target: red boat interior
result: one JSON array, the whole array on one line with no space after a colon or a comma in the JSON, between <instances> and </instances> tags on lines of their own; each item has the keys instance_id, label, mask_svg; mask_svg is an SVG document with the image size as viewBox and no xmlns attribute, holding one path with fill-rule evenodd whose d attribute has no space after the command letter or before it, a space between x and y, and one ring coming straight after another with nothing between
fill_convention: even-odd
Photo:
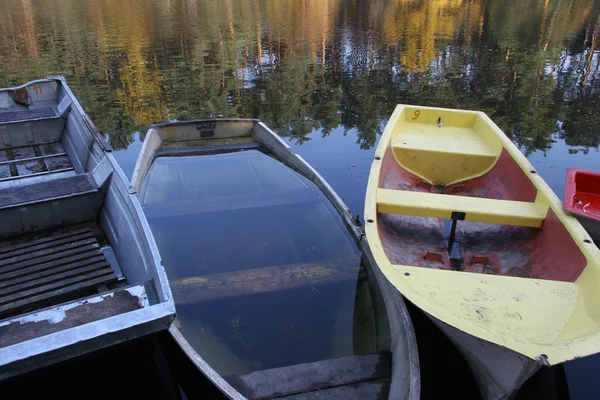
<instances>
[{"instance_id":1,"label":"red boat interior","mask_svg":"<svg viewBox=\"0 0 600 400\"><path fill-rule=\"evenodd\" d=\"M450 240L452 220L378 213L378 229L386 255L392 264L406 265L469 272L572 282L576 280L588 263L573 239L551 208L539 228L461 221L457 221L454 240ZM538 190L504 148L493 168L482 176L446 186L434 186L407 170L397 163L389 147L383 159L379 184L379 188L506 200L534 202Z\"/></svg>"}]
</instances>

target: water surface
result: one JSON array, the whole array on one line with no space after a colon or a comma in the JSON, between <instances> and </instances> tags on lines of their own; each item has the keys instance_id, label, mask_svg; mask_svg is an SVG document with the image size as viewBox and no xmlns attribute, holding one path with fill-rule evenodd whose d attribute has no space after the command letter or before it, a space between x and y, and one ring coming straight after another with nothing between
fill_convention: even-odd
<instances>
[{"instance_id":1,"label":"water surface","mask_svg":"<svg viewBox=\"0 0 600 400\"><path fill-rule=\"evenodd\" d=\"M176 324L188 342L219 374L226 376L248 373L254 371L377 351L378 333L375 329L372 305L365 291L364 272L360 272L361 254L337 211L315 184L269 155L256 149L226 154L185 156L160 156L154 160L141 186L139 196L157 242L171 285L178 312Z\"/></svg>"}]
</instances>

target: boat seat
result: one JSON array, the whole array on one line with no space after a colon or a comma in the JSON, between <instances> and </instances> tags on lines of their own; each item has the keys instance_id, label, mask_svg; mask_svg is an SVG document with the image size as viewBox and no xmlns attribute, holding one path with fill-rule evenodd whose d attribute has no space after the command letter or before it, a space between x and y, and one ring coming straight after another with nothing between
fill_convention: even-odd
<instances>
[{"instance_id":1,"label":"boat seat","mask_svg":"<svg viewBox=\"0 0 600 400\"><path fill-rule=\"evenodd\" d=\"M105 284L116 282L118 278L103 253L97 240L88 227L70 231L56 231L45 237L20 243L0 246L0 317L8 314L12 315L50 304L76 293Z\"/></svg>"},{"instance_id":2,"label":"boat seat","mask_svg":"<svg viewBox=\"0 0 600 400\"><path fill-rule=\"evenodd\" d=\"M391 368L391 355L387 350L375 353L360 355L356 355L257 371L244 375L239 375L224 377L227 381L239 390L243 396L251 400L266 399L336 399L343 398L349 400L369 398L387 398L390 384Z\"/></svg>"},{"instance_id":3,"label":"boat seat","mask_svg":"<svg viewBox=\"0 0 600 400\"><path fill-rule=\"evenodd\" d=\"M438 218L451 219L453 212L460 212L465 213L464 220L468 221L540 228L546 214L539 209L535 203L461 196L423 192L383 189L379 189L377 193L377 209L379 213Z\"/></svg>"},{"instance_id":4,"label":"boat seat","mask_svg":"<svg viewBox=\"0 0 600 400\"><path fill-rule=\"evenodd\" d=\"M38 145L60 142L67 120L53 109L35 109L30 111L10 112L6 112L0 113L0 149L7 149L25 146ZM28 118L33 116L36 117L35 119L15 120L9 118Z\"/></svg>"},{"instance_id":5,"label":"boat seat","mask_svg":"<svg viewBox=\"0 0 600 400\"><path fill-rule=\"evenodd\" d=\"M147 289L145 285L139 284L120 288L39 310L0 321L0 349L8 346L82 325L143 308L149 306Z\"/></svg>"},{"instance_id":6,"label":"boat seat","mask_svg":"<svg viewBox=\"0 0 600 400\"><path fill-rule=\"evenodd\" d=\"M11 208L44 201L53 200L70 196L75 196L84 194L97 192L97 189L92 182L91 174L81 174L58 179L54 179L29 185L14 186L2 189L0 189L0 209Z\"/></svg>"},{"instance_id":7,"label":"boat seat","mask_svg":"<svg viewBox=\"0 0 600 400\"><path fill-rule=\"evenodd\" d=\"M366 273L361 267L361 255L348 255L348 257L284 265L280 265L251 269L247 269L201 276L193 276L169 281L174 298L179 306L220 299L278 291L282 291L304 287L313 287L317 285L331 284L343 282L353 282L366 278Z\"/></svg>"},{"instance_id":8,"label":"boat seat","mask_svg":"<svg viewBox=\"0 0 600 400\"><path fill-rule=\"evenodd\" d=\"M48 229L62 225L79 223L94 220L97 216L103 203L104 193L97 188L92 174L80 174L54 180L51 176L47 181L24 185L19 185L0 189L0 218L3 222L0 226L0 235L5 237L23 233Z\"/></svg>"},{"instance_id":9,"label":"boat seat","mask_svg":"<svg viewBox=\"0 0 600 400\"><path fill-rule=\"evenodd\" d=\"M187 215L196 215L202 213L210 213L228 211L243 210L262 207L269 207L294 204L301 204L320 201L320 198L311 189L293 189L274 194L268 193L257 193L225 197L219 197L203 199L188 199L164 202L148 202L143 204L144 211L148 218L157 218Z\"/></svg>"},{"instance_id":10,"label":"boat seat","mask_svg":"<svg viewBox=\"0 0 600 400\"><path fill-rule=\"evenodd\" d=\"M437 125L419 124L414 123L405 128L397 136L392 145L392 151L397 162L410 171L434 185L447 185L479 176L491 168L499 157L499 149L490 146L473 128L449 126L438 127Z\"/></svg>"},{"instance_id":11,"label":"boat seat","mask_svg":"<svg viewBox=\"0 0 600 400\"><path fill-rule=\"evenodd\" d=\"M57 117L57 113L53 107L48 107L44 108L30 109L25 109L14 111L10 111L0 112L0 123L28 120L35 119L40 119L52 117Z\"/></svg>"}]
</instances>

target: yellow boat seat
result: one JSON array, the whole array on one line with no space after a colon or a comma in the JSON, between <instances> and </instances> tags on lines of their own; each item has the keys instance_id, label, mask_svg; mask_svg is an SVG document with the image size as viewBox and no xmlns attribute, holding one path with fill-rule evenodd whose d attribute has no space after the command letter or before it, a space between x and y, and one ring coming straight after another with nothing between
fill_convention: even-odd
<instances>
[{"instance_id":1,"label":"yellow boat seat","mask_svg":"<svg viewBox=\"0 0 600 400\"><path fill-rule=\"evenodd\" d=\"M447 126L435 124L414 123L400 125L400 129L392 145L392 151L397 162L403 167L434 185L447 185L480 176L491 168L499 157L501 148L490 144L475 130L471 127L463 126Z\"/></svg>"},{"instance_id":2,"label":"yellow boat seat","mask_svg":"<svg viewBox=\"0 0 600 400\"><path fill-rule=\"evenodd\" d=\"M381 213L451 219L453 212L464 212L466 221L540 228L546 214L541 211L535 203L471 197L423 192L383 189L377 189L377 211Z\"/></svg>"}]
</instances>

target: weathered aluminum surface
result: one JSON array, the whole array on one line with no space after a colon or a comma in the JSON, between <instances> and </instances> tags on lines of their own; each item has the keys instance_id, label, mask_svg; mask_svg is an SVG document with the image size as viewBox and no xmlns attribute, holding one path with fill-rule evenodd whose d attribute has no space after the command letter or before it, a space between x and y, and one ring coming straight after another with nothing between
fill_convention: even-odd
<instances>
[{"instance_id":1,"label":"weathered aluminum surface","mask_svg":"<svg viewBox=\"0 0 600 400\"><path fill-rule=\"evenodd\" d=\"M90 178L104 197L100 210L99 223L114 253L128 284L143 284L147 291L148 301L142 308L18 343L0 349L0 380L128 340L168 329L174 317L175 309L166 275L157 247L145 216L130 184L110 152L110 148L98 130L91 121L62 77L50 77L46 80L34 81L16 88L0 90L0 114L18 111L20 116L25 112L50 105L55 108L57 117L65 131L58 139L67 154L76 174L90 173ZM46 218L48 226L62 223L59 216L83 206L77 203L77 197L72 197L73 204L68 204L61 199L59 206L52 206L53 202L48 203L53 212ZM35 214L33 205L17 206L20 227L35 229L39 215ZM47 182L65 176L64 172L33 177L28 183ZM30 122L14 121L16 126L24 126ZM63 212L59 209L65 205L69 205ZM57 137L52 136L49 140L53 141ZM8 126L3 123L0 128ZM88 216L78 218L85 220Z\"/></svg>"}]
</instances>

